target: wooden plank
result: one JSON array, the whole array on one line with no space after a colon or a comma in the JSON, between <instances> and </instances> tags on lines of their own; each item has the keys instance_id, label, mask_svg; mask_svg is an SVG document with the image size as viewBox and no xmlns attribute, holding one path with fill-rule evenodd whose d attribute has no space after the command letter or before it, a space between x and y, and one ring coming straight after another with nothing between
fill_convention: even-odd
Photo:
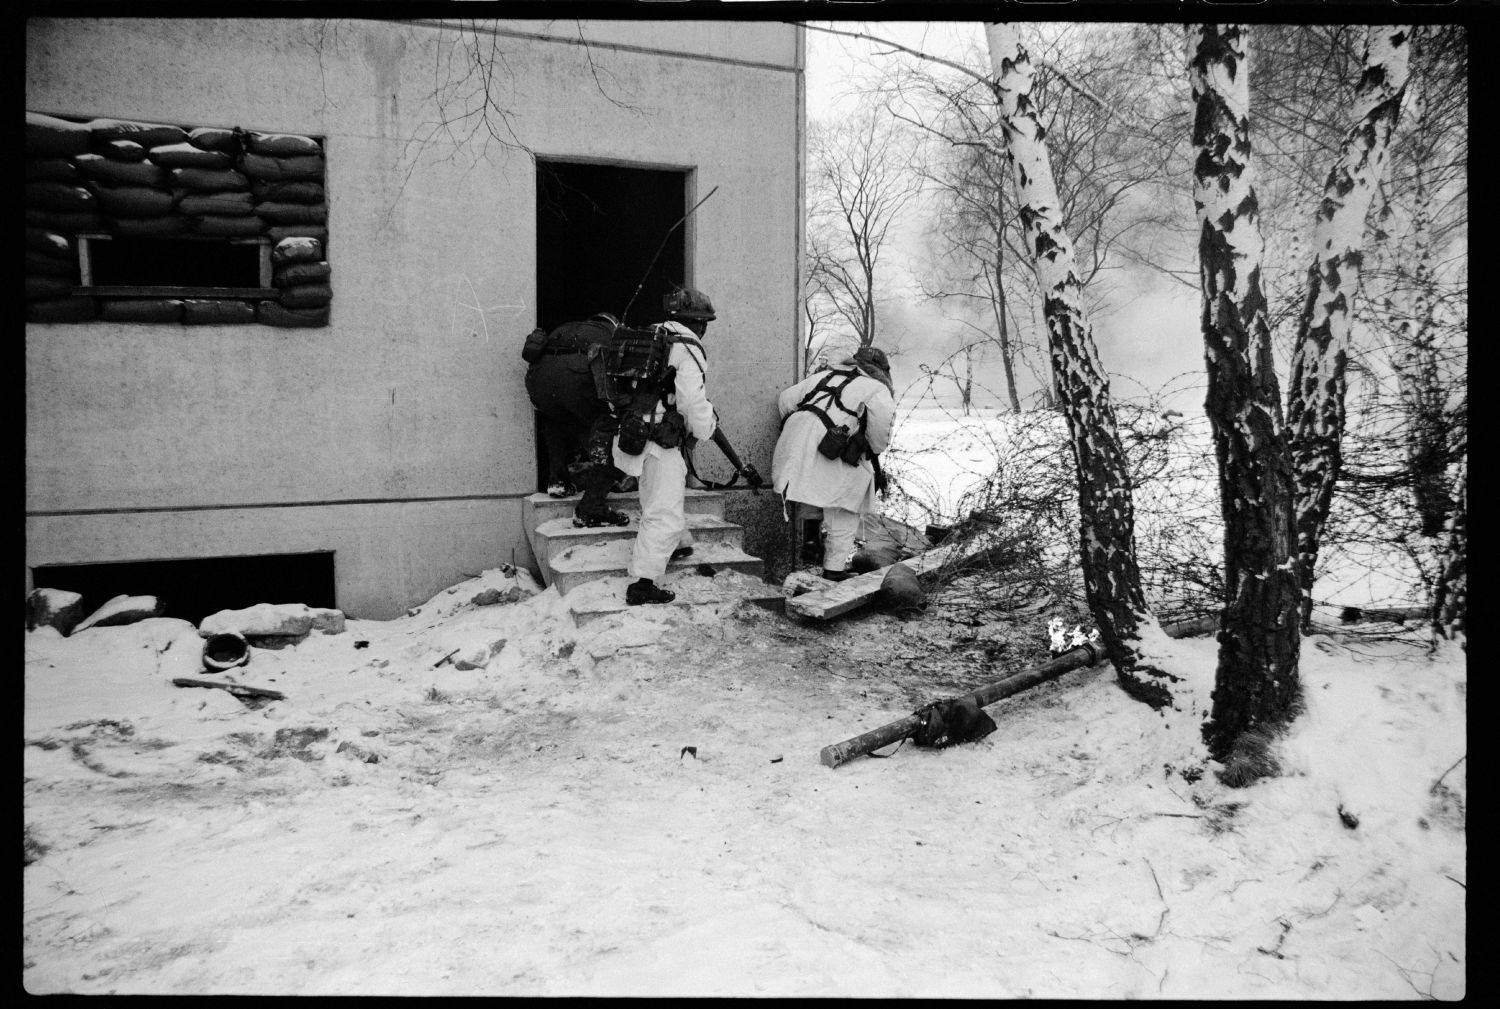
<instances>
[{"instance_id":1,"label":"wooden plank","mask_svg":"<svg viewBox=\"0 0 1500 1009\"><path fill-rule=\"evenodd\" d=\"M852 610L878 595L885 576L893 565L885 567L832 584L829 588L806 593L787 599L786 609L796 615L824 621ZM934 572L950 561L984 549L986 544L977 538L969 541L944 545L912 558L899 562L908 566L920 577Z\"/></svg>"}]
</instances>

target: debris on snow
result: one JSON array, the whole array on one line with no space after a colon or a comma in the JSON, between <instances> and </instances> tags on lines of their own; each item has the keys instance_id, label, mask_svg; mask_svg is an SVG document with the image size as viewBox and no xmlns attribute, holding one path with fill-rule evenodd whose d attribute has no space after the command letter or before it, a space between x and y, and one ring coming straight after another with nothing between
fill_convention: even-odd
<instances>
[{"instance_id":1,"label":"debris on snow","mask_svg":"<svg viewBox=\"0 0 1500 1009\"><path fill-rule=\"evenodd\" d=\"M242 609L219 611L203 619L199 626L199 633L205 638L222 633L237 633L251 639L300 639L314 630L327 634L342 634L346 624L344 614L337 609L315 608L302 603L282 604L262 604Z\"/></svg>"},{"instance_id":2,"label":"debris on snow","mask_svg":"<svg viewBox=\"0 0 1500 1009\"><path fill-rule=\"evenodd\" d=\"M250 647L246 637L236 632L222 632L213 635L204 642L202 652L204 668L211 671L223 671L247 664L250 660Z\"/></svg>"},{"instance_id":3,"label":"debris on snow","mask_svg":"<svg viewBox=\"0 0 1500 1009\"><path fill-rule=\"evenodd\" d=\"M1097 644L1102 638L1097 628L1087 634L1082 631L1081 625L1077 625L1070 631L1066 631L1062 618L1054 617L1048 623L1047 630L1050 641L1049 648L1052 654L1056 655L1086 644Z\"/></svg>"},{"instance_id":4,"label":"debris on snow","mask_svg":"<svg viewBox=\"0 0 1500 1009\"><path fill-rule=\"evenodd\" d=\"M53 588L39 588L33 590L26 598L26 627L28 631L41 627L55 628L62 636L68 636L83 618L83 597L79 593Z\"/></svg>"},{"instance_id":5,"label":"debris on snow","mask_svg":"<svg viewBox=\"0 0 1500 1009\"><path fill-rule=\"evenodd\" d=\"M130 596L121 594L116 596L101 606L75 627L71 633L75 635L92 627L115 626L133 623L149 618L162 616L164 605L155 595Z\"/></svg>"}]
</instances>

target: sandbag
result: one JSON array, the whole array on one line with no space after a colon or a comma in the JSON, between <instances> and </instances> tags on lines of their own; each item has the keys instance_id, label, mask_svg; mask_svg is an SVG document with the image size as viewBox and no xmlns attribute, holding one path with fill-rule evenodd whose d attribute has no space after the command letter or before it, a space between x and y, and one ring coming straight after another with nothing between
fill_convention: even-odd
<instances>
[{"instance_id":1,"label":"sandbag","mask_svg":"<svg viewBox=\"0 0 1500 1009\"><path fill-rule=\"evenodd\" d=\"M299 135L251 133L248 138L247 149L255 154L281 157L310 156L322 157L322 149L315 139Z\"/></svg>"},{"instance_id":2,"label":"sandbag","mask_svg":"<svg viewBox=\"0 0 1500 1009\"><path fill-rule=\"evenodd\" d=\"M890 567L883 579L879 594L882 601L886 607L897 613L921 612L926 606L925 592L921 587L916 574L911 567L903 563L896 563Z\"/></svg>"},{"instance_id":3,"label":"sandbag","mask_svg":"<svg viewBox=\"0 0 1500 1009\"><path fill-rule=\"evenodd\" d=\"M186 232L188 223L185 218L172 214L151 218L115 217L106 221L106 227L110 234L122 237L172 237Z\"/></svg>"},{"instance_id":4,"label":"sandbag","mask_svg":"<svg viewBox=\"0 0 1500 1009\"><path fill-rule=\"evenodd\" d=\"M331 270L327 262L299 262L286 264L278 268L274 268L272 282L275 287L288 287L301 284L316 283L328 280L331 275Z\"/></svg>"},{"instance_id":5,"label":"sandbag","mask_svg":"<svg viewBox=\"0 0 1500 1009\"><path fill-rule=\"evenodd\" d=\"M77 273L76 262L71 260L59 259L52 256L36 252L28 249L25 253L25 269L28 274L39 274L51 276L66 277L72 282Z\"/></svg>"},{"instance_id":6,"label":"sandbag","mask_svg":"<svg viewBox=\"0 0 1500 1009\"><path fill-rule=\"evenodd\" d=\"M74 285L70 279L54 276L38 274L26 274L25 279L25 298L29 301L56 298L71 294Z\"/></svg>"},{"instance_id":7,"label":"sandbag","mask_svg":"<svg viewBox=\"0 0 1500 1009\"><path fill-rule=\"evenodd\" d=\"M32 207L28 207L25 212L25 224L40 227L70 235L77 234L104 233L104 220L100 215L91 213L71 213L50 211Z\"/></svg>"},{"instance_id":8,"label":"sandbag","mask_svg":"<svg viewBox=\"0 0 1500 1009\"><path fill-rule=\"evenodd\" d=\"M170 182L173 187L198 192L211 192L249 189L249 180L245 175L232 169L175 168L170 170Z\"/></svg>"},{"instance_id":9,"label":"sandbag","mask_svg":"<svg viewBox=\"0 0 1500 1009\"><path fill-rule=\"evenodd\" d=\"M260 234L265 230L266 224L253 214L239 217L205 215L188 218L188 230L193 233L215 237L252 237Z\"/></svg>"},{"instance_id":10,"label":"sandbag","mask_svg":"<svg viewBox=\"0 0 1500 1009\"><path fill-rule=\"evenodd\" d=\"M281 289L278 300L282 306L290 308L312 308L327 305L331 300L332 295L331 286L327 284L302 284Z\"/></svg>"},{"instance_id":11,"label":"sandbag","mask_svg":"<svg viewBox=\"0 0 1500 1009\"><path fill-rule=\"evenodd\" d=\"M95 149L101 154L113 160L132 162L139 162L145 159L147 154L146 148L132 140L114 140L101 144L96 144Z\"/></svg>"},{"instance_id":12,"label":"sandbag","mask_svg":"<svg viewBox=\"0 0 1500 1009\"><path fill-rule=\"evenodd\" d=\"M94 193L84 186L59 182L44 181L25 183L26 203L30 206L47 210L63 212L92 212L99 208L100 204Z\"/></svg>"},{"instance_id":13,"label":"sandbag","mask_svg":"<svg viewBox=\"0 0 1500 1009\"><path fill-rule=\"evenodd\" d=\"M134 323L176 323L181 321L183 313L183 303L179 299L134 298L130 299L101 299L99 318L103 321Z\"/></svg>"},{"instance_id":14,"label":"sandbag","mask_svg":"<svg viewBox=\"0 0 1500 1009\"><path fill-rule=\"evenodd\" d=\"M187 142L187 132L179 127L170 125L133 122L114 119L95 119L86 124L91 132L93 145L97 149L116 140L130 140L148 149Z\"/></svg>"},{"instance_id":15,"label":"sandbag","mask_svg":"<svg viewBox=\"0 0 1500 1009\"><path fill-rule=\"evenodd\" d=\"M190 167L208 169L222 169L231 167L234 163L232 158L227 152L203 150L185 141L181 143L151 147L149 154L150 159L159 165L171 168L182 167Z\"/></svg>"},{"instance_id":16,"label":"sandbag","mask_svg":"<svg viewBox=\"0 0 1500 1009\"><path fill-rule=\"evenodd\" d=\"M326 207L322 204L304 204L273 202L262 202L254 204L254 213L273 224L323 224L327 217Z\"/></svg>"},{"instance_id":17,"label":"sandbag","mask_svg":"<svg viewBox=\"0 0 1500 1009\"><path fill-rule=\"evenodd\" d=\"M322 156L277 157L248 153L243 157L240 168L250 177L265 181L283 181L299 179L322 180L325 165Z\"/></svg>"},{"instance_id":18,"label":"sandbag","mask_svg":"<svg viewBox=\"0 0 1500 1009\"><path fill-rule=\"evenodd\" d=\"M233 216L250 214L254 206L253 197L247 192L224 191L209 193L186 193L182 195L177 205L179 213L193 215L208 215Z\"/></svg>"},{"instance_id":19,"label":"sandbag","mask_svg":"<svg viewBox=\"0 0 1500 1009\"><path fill-rule=\"evenodd\" d=\"M277 225L269 228L268 235L275 241L280 241L287 238L306 238L316 240L322 243L326 243L328 236L327 227L319 225Z\"/></svg>"},{"instance_id":20,"label":"sandbag","mask_svg":"<svg viewBox=\"0 0 1500 1009\"><path fill-rule=\"evenodd\" d=\"M256 304L256 320L263 324L284 327L319 327L327 325L330 311L329 306L312 309L296 309L288 308L274 301L261 301Z\"/></svg>"},{"instance_id":21,"label":"sandbag","mask_svg":"<svg viewBox=\"0 0 1500 1009\"><path fill-rule=\"evenodd\" d=\"M191 130L188 134L188 142L194 146L208 151L223 151L233 155L242 152L241 141L233 129L214 127L199 127Z\"/></svg>"},{"instance_id":22,"label":"sandbag","mask_svg":"<svg viewBox=\"0 0 1500 1009\"><path fill-rule=\"evenodd\" d=\"M118 216L139 218L160 216L171 212L174 202L173 193L168 189L158 187L126 185L116 186L96 182L90 184L90 189L98 198L99 204L105 213Z\"/></svg>"},{"instance_id":23,"label":"sandbag","mask_svg":"<svg viewBox=\"0 0 1500 1009\"><path fill-rule=\"evenodd\" d=\"M272 250L271 257L273 265L295 262L319 261L323 259L323 243L315 239L294 237L280 240Z\"/></svg>"},{"instance_id":24,"label":"sandbag","mask_svg":"<svg viewBox=\"0 0 1500 1009\"><path fill-rule=\"evenodd\" d=\"M134 162L118 161L96 154L82 154L73 159L78 171L87 179L119 184L153 186L165 183L167 178L166 169L149 162Z\"/></svg>"},{"instance_id":25,"label":"sandbag","mask_svg":"<svg viewBox=\"0 0 1500 1009\"><path fill-rule=\"evenodd\" d=\"M254 304L247 301L222 299L183 299L183 322L188 325L233 324L255 323L257 317Z\"/></svg>"},{"instance_id":26,"label":"sandbag","mask_svg":"<svg viewBox=\"0 0 1500 1009\"><path fill-rule=\"evenodd\" d=\"M258 201L300 204L315 203L322 204L325 198L325 192L322 183L311 181L289 181L285 182L256 182L251 185L252 191Z\"/></svg>"},{"instance_id":27,"label":"sandbag","mask_svg":"<svg viewBox=\"0 0 1500 1009\"><path fill-rule=\"evenodd\" d=\"M97 317L98 311L97 298L73 296L47 300L28 301L26 305L26 321L33 323L70 323L90 321Z\"/></svg>"},{"instance_id":28,"label":"sandbag","mask_svg":"<svg viewBox=\"0 0 1500 1009\"><path fill-rule=\"evenodd\" d=\"M27 226L26 231L26 250L67 261L71 261L73 257L72 243L66 236L43 228Z\"/></svg>"},{"instance_id":29,"label":"sandbag","mask_svg":"<svg viewBox=\"0 0 1500 1009\"><path fill-rule=\"evenodd\" d=\"M47 158L41 157L30 157L25 160L24 182L42 181L75 182L79 179L79 174L71 159L58 157Z\"/></svg>"},{"instance_id":30,"label":"sandbag","mask_svg":"<svg viewBox=\"0 0 1500 1009\"><path fill-rule=\"evenodd\" d=\"M33 112L26 111L25 150L27 154L40 157L69 157L89 151L92 137L88 125Z\"/></svg>"}]
</instances>

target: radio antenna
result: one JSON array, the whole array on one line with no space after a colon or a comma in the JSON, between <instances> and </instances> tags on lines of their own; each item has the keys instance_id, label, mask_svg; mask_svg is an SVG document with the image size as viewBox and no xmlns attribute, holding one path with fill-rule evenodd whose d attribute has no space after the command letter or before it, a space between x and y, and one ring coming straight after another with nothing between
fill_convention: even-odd
<instances>
[{"instance_id":1,"label":"radio antenna","mask_svg":"<svg viewBox=\"0 0 1500 1009\"><path fill-rule=\"evenodd\" d=\"M680 226L705 202L720 188L716 186L691 208L675 223L668 230L635 290L620 317L621 327L625 325L630 309L650 275L659 257L672 233Z\"/></svg>"}]
</instances>

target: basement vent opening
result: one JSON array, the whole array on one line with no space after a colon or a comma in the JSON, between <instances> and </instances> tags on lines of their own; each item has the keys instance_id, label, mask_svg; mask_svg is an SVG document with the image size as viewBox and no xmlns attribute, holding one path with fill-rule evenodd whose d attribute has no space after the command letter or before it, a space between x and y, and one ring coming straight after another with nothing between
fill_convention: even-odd
<instances>
[{"instance_id":1,"label":"basement vent opening","mask_svg":"<svg viewBox=\"0 0 1500 1009\"><path fill-rule=\"evenodd\" d=\"M197 625L207 616L224 609L240 609L263 603L301 603L320 608L336 608L333 551L307 553L45 566L33 568L33 583L36 588L53 588L82 594L85 617L117 595L155 596L164 603L163 616L183 619Z\"/></svg>"}]
</instances>

